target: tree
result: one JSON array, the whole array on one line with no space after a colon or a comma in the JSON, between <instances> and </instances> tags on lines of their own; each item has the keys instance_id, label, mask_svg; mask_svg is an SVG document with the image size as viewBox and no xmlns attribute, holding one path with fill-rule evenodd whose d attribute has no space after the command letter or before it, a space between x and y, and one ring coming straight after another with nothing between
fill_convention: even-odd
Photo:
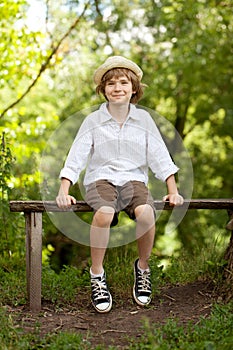
<instances>
[{"instance_id":1,"label":"tree","mask_svg":"<svg viewBox=\"0 0 233 350\"><path fill-rule=\"evenodd\" d=\"M50 65L52 60L56 55L65 39L68 38L74 28L76 28L84 14L86 10L87 6L87 3L86 5L81 13L74 21L69 27L65 33L61 35L61 36L57 41L57 42L52 40L52 41L49 48L48 49L48 53L42 59L40 63L40 66L35 76L24 91L22 92L18 98L6 107L3 110L0 116L1 117L3 117L7 112L7 111L11 109L21 101L30 91L36 84L42 74ZM26 32L24 26L22 26L21 31L22 29L22 33L20 35L24 36L24 32ZM25 57L22 57L21 61L19 61L19 65L23 64L23 61L25 61ZM34 36L30 34L29 38L33 38L34 40ZM35 48L33 46L32 48L33 52L35 52ZM1 47L4 48L4 46ZM22 49L22 47L19 48Z\"/></svg>"}]
</instances>

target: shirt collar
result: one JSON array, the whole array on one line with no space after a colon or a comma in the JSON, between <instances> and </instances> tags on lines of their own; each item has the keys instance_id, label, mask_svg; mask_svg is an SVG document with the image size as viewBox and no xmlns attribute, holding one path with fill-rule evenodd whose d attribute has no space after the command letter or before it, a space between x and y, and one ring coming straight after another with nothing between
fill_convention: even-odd
<instances>
[{"instance_id":1,"label":"shirt collar","mask_svg":"<svg viewBox=\"0 0 233 350\"><path fill-rule=\"evenodd\" d=\"M112 117L107 108L107 101L100 106L99 111L101 112L100 117L101 115L101 123L103 123L111 119L112 119ZM137 109L135 105L131 104L130 103L130 108L129 113L127 119L131 118L137 120L141 119L140 118L138 112L137 114Z\"/></svg>"}]
</instances>

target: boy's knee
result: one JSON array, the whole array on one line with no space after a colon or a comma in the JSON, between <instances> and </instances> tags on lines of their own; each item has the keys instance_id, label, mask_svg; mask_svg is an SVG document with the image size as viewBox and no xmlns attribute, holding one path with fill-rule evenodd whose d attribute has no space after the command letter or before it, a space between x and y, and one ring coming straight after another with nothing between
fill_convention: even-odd
<instances>
[{"instance_id":1,"label":"boy's knee","mask_svg":"<svg viewBox=\"0 0 233 350\"><path fill-rule=\"evenodd\" d=\"M139 205L139 206L135 208L135 215L137 222L144 222L148 224L150 222L154 222L155 218L154 214L154 210L151 205L147 204L143 204L145 205Z\"/></svg>"},{"instance_id":2,"label":"boy's knee","mask_svg":"<svg viewBox=\"0 0 233 350\"><path fill-rule=\"evenodd\" d=\"M107 206L103 206L97 210L94 216L93 220L96 226L105 227L111 226L110 225L111 223L115 212L114 208Z\"/></svg>"}]
</instances>

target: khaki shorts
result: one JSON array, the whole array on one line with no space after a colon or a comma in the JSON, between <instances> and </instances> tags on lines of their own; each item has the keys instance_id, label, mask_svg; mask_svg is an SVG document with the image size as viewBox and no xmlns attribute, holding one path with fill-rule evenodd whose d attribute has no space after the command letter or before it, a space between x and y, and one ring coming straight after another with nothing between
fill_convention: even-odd
<instances>
[{"instance_id":1,"label":"khaki shorts","mask_svg":"<svg viewBox=\"0 0 233 350\"><path fill-rule=\"evenodd\" d=\"M106 180L99 180L90 185L87 190L85 198L86 202L92 207L95 212L103 206L108 206L114 208L115 214L111 226L115 226L118 222L118 215L120 211L125 211L129 217L133 220L135 220L135 208L140 205L149 204L154 209L153 199L147 187L143 182L137 181L131 181L126 183L122 186L116 186Z\"/></svg>"}]
</instances>

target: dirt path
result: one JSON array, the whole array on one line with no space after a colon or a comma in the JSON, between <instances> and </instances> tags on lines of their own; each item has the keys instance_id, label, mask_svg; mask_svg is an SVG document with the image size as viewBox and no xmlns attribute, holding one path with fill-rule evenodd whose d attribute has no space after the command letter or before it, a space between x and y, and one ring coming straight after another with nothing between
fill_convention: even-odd
<instances>
[{"instance_id":1,"label":"dirt path","mask_svg":"<svg viewBox=\"0 0 233 350\"><path fill-rule=\"evenodd\" d=\"M143 333L143 323L147 320L151 323L164 324L168 318L174 318L183 324L191 321L195 323L199 321L201 316L206 318L210 313L213 300L212 288L208 282L195 282L195 283L167 288L162 289L159 295L155 296L149 308L144 309L139 307L130 300L125 300L125 305L122 306L122 300L119 304L115 302L110 313L106 314L97 314L90 304L89 295L86 293L79 295L79 302L62 309L56 310L53 305L43 303L42 308L42 312L38 315L34 315L29 312L26 307L9 310L15 314L17 323L23 328L25 332L34 332L35 328L39 326L41 336L50 333L65 331L81 333L93 346L100 344L107 346L114 345L123 350L129 343L129 339L139 340Z\"/></svg>"}]
</instances>

